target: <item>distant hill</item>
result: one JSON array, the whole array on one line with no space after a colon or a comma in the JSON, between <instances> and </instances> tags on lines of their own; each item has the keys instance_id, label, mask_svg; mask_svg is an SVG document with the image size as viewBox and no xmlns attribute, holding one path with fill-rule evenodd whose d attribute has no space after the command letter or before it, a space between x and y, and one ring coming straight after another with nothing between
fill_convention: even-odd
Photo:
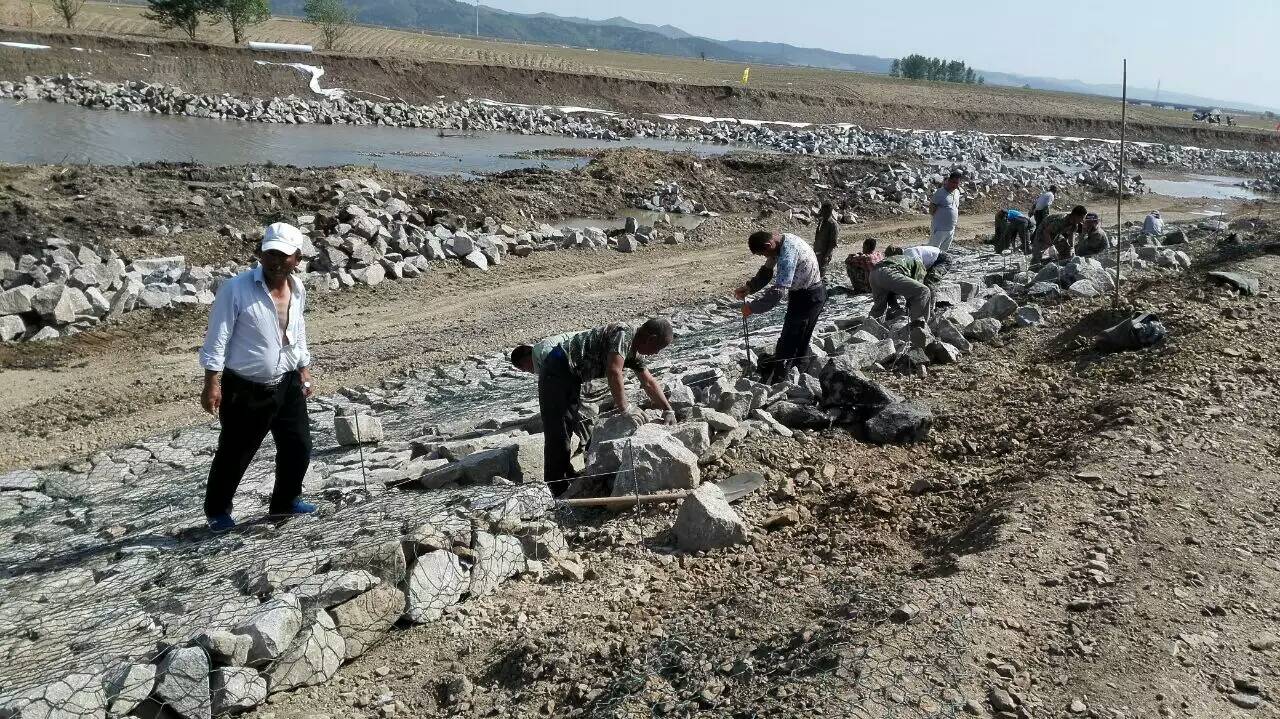
<instances>
[{"instance_id":1,"label":"distant hill","mask_svg":"<svg viewBox=\"0 0 1280 719\"><path fill-rule=\"evenodd\" d=\"M887 75L893 59L889 58L799 47L783 43L712 39L696 36L674 26L637 23L620 16L601 20L559 16L549 13L523 14L481 6L479 10L481 35L487 38L684 57L696 57L735 62L816 67ZM477 6L457 0L364 0L354 3L359 22L463 35L475 33ZM1120 97L1120 86L980 70L988 84L1116 97ZM1232 102L1163 90L1158 99L1166 102L1258 112L1270 109L1246 103ZM273 13L302 16L304 0L270 0ZM1156 91L1146 88L1130 88L1130 97L1142 101L1155 100Z\"/></svg>"}]
</instances>

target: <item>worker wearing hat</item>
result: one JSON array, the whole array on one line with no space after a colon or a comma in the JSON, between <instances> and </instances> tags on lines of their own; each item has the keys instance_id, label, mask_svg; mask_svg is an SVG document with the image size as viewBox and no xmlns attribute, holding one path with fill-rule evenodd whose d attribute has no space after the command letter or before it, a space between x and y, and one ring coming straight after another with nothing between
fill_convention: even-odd
<instances>
[{"instance_id":1,"label":"worker wearing hat","mask_svg":"<svg viewBox=\"0 0 1280 719\"><path fill-rule=\"evenodd\" d=\"M224 282L216 295L199 361L206 372L201 402L204 409L220 418L221 429L206 488L204 510L211 530L223 532L235 527L231 503L241 480L267 433L272 434L276 448L275 482L267 512L274 516L310 515L317 507L300 499L303 480L309 465L312 446L306 400L313 392L310 371L311 362L303 313L306 299L304 286L293 274L301 261L306 238L298 228L283 222L266 227L255 267Z\"/></svg>"},{"instance_id":2,"label":"worker wearing hat","mask_svg":"<svg viewBox=\"0 0 1280 719\"><path fill-rule=\"evenodd\" d=\"M1089 212L1085 216L1081 227L1077 234L1075 245L1075 254L1082 257L1099 254L1110 248L1110 241L1106 232L1099 227L1099 216L1093 212Z\"/></svg>"}]
</instances>

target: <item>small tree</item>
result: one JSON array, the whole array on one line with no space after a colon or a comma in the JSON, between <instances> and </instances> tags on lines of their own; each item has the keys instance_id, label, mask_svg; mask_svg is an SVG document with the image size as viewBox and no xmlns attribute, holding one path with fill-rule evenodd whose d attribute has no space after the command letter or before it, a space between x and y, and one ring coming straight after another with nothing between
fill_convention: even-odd
<instances>
[{"instance_id":1,"label":"small tree","mask_svg":"<svg viewBox=\"0 0 1280 719\"><path fill-rule=\"evenodd\" d=\"M306 19L319 27L323 39L324 49L332 50L337 40L341 38L349 29L354 20L353 14L342 0L306 0L304 11Z\"/></svg>"},{"instance_id":2,"label":"small tree","mask_svg":"<svg viewBox=\"0 0 1280 719\"><path fill-rule=\"evenodd\" d=\"M208 0L147 0L149 8L144 14L145 18L154 21L164 29L181 29L190 39L195 41L202 14L213 12L213 4Z\"/></svg>"},{"instance_id":3,"label":"small tree","mask_svg":"<svg viewBox=\"0 0 1280 719\"><path fill-rule=\"evenodd\" d=\"M891 64L889 72L889 76L897 78L902 76L902 64L900 59L894 59Z\"/></svg>"},{"instance_id":4,"label":"small tree","mask_svg":"<svg viewBox=\"0 0 1280 719\"><path fill-rule=\"evenodd\" d=\"M82 9L86 0L53 0L54 8L61 14L68 29L74 28L75 19Z\"/></svg>"},{"instance_id":5,"label":"small tree","mask_svg":"<svg viewBox=\"0 0 1280 719\"><path fill-rule=\"evenodd\" d=\"M270 18L270 11L267 0L216 0L211 13L211 24L216 24L225 20L232 29L234 44L240 44L248 27L262 22Z\"/></svg>"}]
</instances>

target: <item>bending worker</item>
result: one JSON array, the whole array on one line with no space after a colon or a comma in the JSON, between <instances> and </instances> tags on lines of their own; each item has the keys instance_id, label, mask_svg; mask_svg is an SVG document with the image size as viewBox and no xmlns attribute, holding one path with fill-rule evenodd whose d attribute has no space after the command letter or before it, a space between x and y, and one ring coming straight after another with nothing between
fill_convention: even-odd
<instances>
[{"instance_id":1,"label":"bending worker","mask_svg":"<svg viewBox=\"0 0 1280 719\"><path fill-rule=\"evenodd\" d=\"M544 434L544 478L554 496L562 495L575 475L571 465L571 437L581 425L578 411L583 383L606 377L616 409L623 415L629 417L637 428L647 421L642 411L629 403L625 388L624 368L633 371L651 402L663 412L663 422L668 425L676 425L677 418L663 391L647 368L645 357L656 354L671 344L673 337L672 325L663 318L651 318L635 329L626 325L616 324L547 339L534 346L522 345L513 350L510 361L525 372L536 372L538 379L538 399Z\"/></svg>"},{"instance_id":2,"label":"bending worker","mask_svg":"<svg viewBox=\"0 0 1280 719\"><path fill-rule=\"evenodd\" d=\"M924 334L927 323L932 292L925 282L927 271L923 263L916 256L905 254L902 249L891 246L885 250L885 259L875 267L869 278L874 302L868 316L874 319L881 319L886 311L891 295L901 296L906 300L912 327L922 331L911 333L913 339Z\"/></svg>"},{"instance_id":3,"label":"bending worker","mask_svg":"<svg viewBox=\"0 0 1280 719\"><path fill-rule=\"evenodd\" d=\"M1023 255L1030 252L1031 239L1035 226L1034 221L1026 215L1015 209L1003 209L997 211L995 218L995 237L993 244L996 253L1001 253L1013 247L1015 238L1019 240L1019 247Z\"/></svg>"},{"instance_id":4,"label":"bending worker","mask_svg":"<svg viewBox=\"0 0 1280 719\"><path fill-rule=\"evenodd\" d=\"M876 250L878 240L874 236L864 240L861 252L848 255L845 262L851 290L854 295L870 293L869 274L879 262L883 260L883 254Z\"/></svg>"},{"instance_id":5,"label":"bending worker","mask_svg":"<svg viewBox=\"0 0 1280 719\"><path fill-rule=\"evenodd\" d=\"M1070 258L1072 253L1072 238L1080 228L1088 212L1086 208L1078 205L1068 214L1052 214L1038 227L1033 244L1032 262L1040 262L1044 251L1053 246L1056 251L1058 261L1064 261Z\"/></svg>"},{"instance_id":6,"label":"bending worker","mask_svg":"<svg viewBox=\"0 0 1280 719\"><path fill-rule=\"evenodd\" d=\"M745 301L750 294L760 293L758 297L744 303L742 310L744 317L771 310L785 297L788 305L781 334L776 345L774 357L762 371L762 381L768 384L781 380L789 366L808 356L810 341L826 299L826 294L815 254L808 244L795 235L759 231L748 237L748 248L753 255L766 257L766 261L753 278L735 291L735 298Z\"/></svg>"}]
</instances>

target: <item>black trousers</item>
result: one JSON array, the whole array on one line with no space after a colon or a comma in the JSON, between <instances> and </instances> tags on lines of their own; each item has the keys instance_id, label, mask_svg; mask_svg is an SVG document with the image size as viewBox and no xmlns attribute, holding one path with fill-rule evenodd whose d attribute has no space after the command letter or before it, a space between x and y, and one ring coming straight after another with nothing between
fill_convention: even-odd
<instances>
[{"instance_id":1,"label":"black trousers","mask_svg":"<svg viewBox=\"0 0 1280 719\"><path fill-rule=\"evenodd\" d=\"M825 286L820 284L807 290L793 291L789 292L787 309L782 330L777 343L774 356L762 369L762 380L768 385L785 379L787 369L809 355L809 345L827 296Z\"/></svg>"},{"instance_id":2,"label":"black trousers","mask_svg":"<svg viewBox=\"0 0 1280 719\"><path fill-rule=\"evenodd\" d=\"M563 351L557 348L544 359L538 378L538 397L544 435L544 479L553 495L559 497L567 490L570 481L576 474L571 465L571 437L578 431L581 424L579 412L581 397L581 381L573 372Z\"/></svg>"},{"instance_id":3,"label":"black trousers","mask_svg":"<svg viewBox=\"0 0 1280 719\"><path fill-rule=\"evenodd\" d=\"M271 387L249 381L227 370L221 377L222 399L219 414L222 428L207 484L204 509L207 517L231 512L233 496L267 433L272 435L277 448L274 486L269 511L273 513L289 511L294 500L300 496L304 477L309 465L312 447L309 422L300 373L295 371L286 374L277 386Z\"/></svg>"}]
</instances>

